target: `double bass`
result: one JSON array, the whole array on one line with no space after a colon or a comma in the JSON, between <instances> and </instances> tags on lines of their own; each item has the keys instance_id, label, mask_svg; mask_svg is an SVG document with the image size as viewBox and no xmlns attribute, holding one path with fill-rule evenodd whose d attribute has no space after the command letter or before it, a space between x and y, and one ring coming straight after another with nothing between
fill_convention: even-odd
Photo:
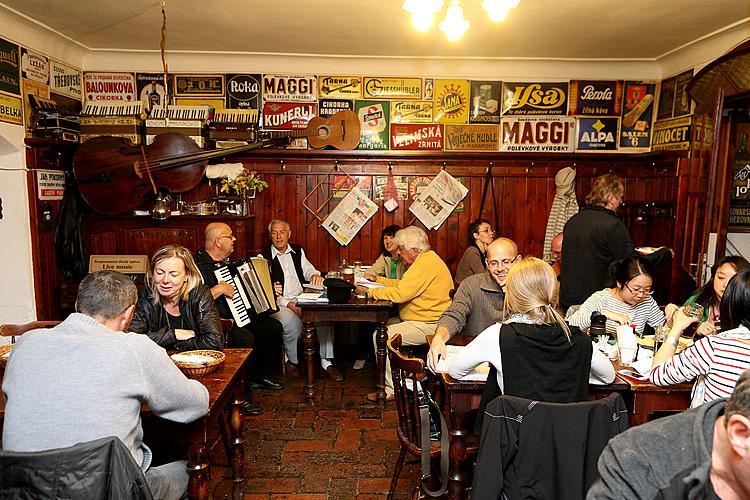
<instances>
[{"instance_id":1,"label":"double bass","mask_svg":"<svg viewBox=\"0 0 750 500\"><path fill-rule=\"evenodd\" d=\"M342 111L329 118L313 118L306 129L284 133L280 132L272 138L264 138L257 142L234 148L204 151L190 138L179 134L169 133L157 135L153 143L146 146L136 146L124 138L112 137L99 137L88 140L79 146L73 158L73 170L81 195L93 210L106 215L119 215L137 207L149 193L155 193L162 189L175 193L181 193L191 190L199 184L205 172L209 160L223 157L253 149L271 147L288 143L290 137L307 137L314 148L331 145L340 149L353 149L359 142L359 121L352 111Z\"/></svg>"}]
</instances>

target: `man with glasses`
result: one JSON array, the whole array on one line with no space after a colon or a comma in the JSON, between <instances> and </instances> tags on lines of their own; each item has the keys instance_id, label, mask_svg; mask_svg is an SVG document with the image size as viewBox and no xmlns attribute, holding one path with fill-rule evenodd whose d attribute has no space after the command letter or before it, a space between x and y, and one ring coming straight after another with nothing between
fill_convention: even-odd
<instances>
[{"instance_id":1,"label":"man with glasses","mask_svg":"<svg viewBox=\"0 0 750 500\"><path fill-rule=\"evenodd\" d=\"M257 316L251 310L251 323L243 327L235 325L228 335L227 343L229 347L252 348L251 360L248 364L249 383L247 389L259 389L282 390L284 385L271 379L271 377L278 367L277 362L280 358L282 327L280 322L269 316ZM217 309L222 318L231 319L232 315L228 303L235 291L233 286L223 281L219 281L214 272L218 268L225 266L234 250L235 238L230 227L226 223L215 222L207 225L204 234L204 247L195 256L195 262L203 278L204 284L209 287L216 303ZM252 403L248 394L242 412L249 416L255 416L263 413L263 409L256 404Z\"/></svg>"},{"instance_id":2,"label":"man with glasses","mask_svg":"<svg viewBox=\"0 0 750 500\"><path fill-rule=\"evenodd\" d=\"M520 260L516 243L508 238L501 237L489 244L486 255L487 271L464 279L454 295L452 305L440 316L427 358L428 366L434 371L440 358L446 355L446 342L453 336L457 334L476 336L485 329L501 319L503 307L506 275L511 266Z\"/></svg>"}]
</instances>

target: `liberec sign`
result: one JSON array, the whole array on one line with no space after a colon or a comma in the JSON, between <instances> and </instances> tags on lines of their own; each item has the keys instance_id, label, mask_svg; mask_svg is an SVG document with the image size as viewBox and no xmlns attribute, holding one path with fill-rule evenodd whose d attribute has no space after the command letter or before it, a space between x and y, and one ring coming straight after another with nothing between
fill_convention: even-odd
<instances>
[{"instance_id":1,"label":"liberec sign","mask_svg":"<svg viewBox=\"0 0 750 500\"><path fill-rule=\"evenodd\" d=\"M573 152L575 148L575 118L566 116L545 116L541 117L533 116L512 116L501 118L501 138L500 151L507 152Z\"/></svg>"}]
</instances>

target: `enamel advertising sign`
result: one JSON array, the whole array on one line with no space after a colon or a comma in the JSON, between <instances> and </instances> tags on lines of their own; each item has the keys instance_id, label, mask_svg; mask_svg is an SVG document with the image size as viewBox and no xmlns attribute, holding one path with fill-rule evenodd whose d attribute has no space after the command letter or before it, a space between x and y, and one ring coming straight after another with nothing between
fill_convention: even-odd
<instances>
[{"instance_id":1,"label":"enamel advertising sign","mask_svg":"<svg viewBox=\"0 0 750 500\"><path fill-rule=\"evenodd\" d=\"M607 116L616 116L620 116L623 88L623 81L602 81L576 80L570 82L570 115Z\"/></svg>"},{"instance_id":2,"label":"enamel advertising sign","mask_svg":"<svg viewBox=\"0 0 750 500\"><path fill-rule=\"evenodd\" d=\"M0 38L0 90L14 94L20 95L20 79L19 46Z\"/></svg>"},{"instance_id":3,"label":"enamel advertising sign","mask_svg":"<svg viewBox=\"0 0 750 500\"><path fill-rule=\"evenodd\" d=\"M356 102L355 109L360 122L360 142L356 149L361 150L385 150L389 149L389 122L390 102L386 101L373 101L361 100Z\"/></svg>"},{"instance_id":4,"label":"enamel advertising sign","mask_svg":"<svg viewBox=\"0 0 750 500\"><path fill-rule=\"evenodd\" d=\"M313 75L285 75L263 74L263 97L265 101L288 102L317 102L317 78Z\"/></svg>"},{"instance_id":5,"label":"enamel advertising sign","mask_svg":"<svg viewBox=\"0 0 750 500\"><path fill-rule=\"evenodd\" d=\"M364 97L376 99L422 99L422 78L370 77L364 78Z\"/></svg>"},{"instance_id":6,"label":"enamel advertising sign","mask_svg":"<svg viewBox=\"0 0 750 500\"><path fill-rule=\"evenodd\" d=\"M231 74L227 75L226 92L226 104L228 109L255 109L260 111L261 107L261 74Z\"/></svg>"},{"instance_id":7,"label":"enamel advertising sign","mask_svg":"<svg viewBox=\"0 0 750 500\"><path fill-rule=\"evenodd\" d=\"M287 130L304 129L310 120L316 116L317 112L317 103L287 103L265 102L263 106L262 121L264 129L279 130Z\"/></svg>"},{"instance_id":8,"label":"enamel advertising sign","mask_svg":"<svg viewBox=\"0 0 750 500\"><path fill-rule=\"evenodd\" d=\"M470 123L491 123L498 124L500 121L500 110L499 101L502 82L492 81L471 81L471 105L469 119Z\"/></svg>"},{"instance_id":9,"label":"enamel advertising sign","mask_svg":"<svg viewBox=\"0 0 750 500\"><path fill-rule=\"evenodd\" d=\"M18 125L23 125L23 108L21 98L0 94L0 121Z\"/></svg>"},{"instance_id":10,"label":"enamel advertising sign","mask_svg":"<svg viewBox=\"0 0 750 500\"><path fill-rule=\"evenodd\" d=\"M468 122L470 89L468 80L445 80L437 79L435 83L434 114L434 121L442 123L464 124Z\"/></svg>"},{"instance_id":11,"label":"enamel advertising sign","mask_svg":"<svg viewBox=\"0 0 750 500\"><path fill-rule=\"evenodd\" d=\"M689 150L690 146L692 126L692 116L684 116L655 122L653 126L651 150L655 151L674 150Z\"/></svg>"},{"instance_id":12,"label":"enamel advertising sign","mask_svg":"<svg viewBox=\"0 0 750 500\"><path fill-rule=\"evenodd\" d=\"M450 124L445 126L445 151L498 151L499 141L499 127L496 125L456 125Z\"/></svg>"},{"instance_id":13,"label":"enamel advertising sign","mask_svg":"<svg viewBox=\"0 0 750 500\"><path fill-rule=\"evenodd\" d=\"M390 128L391 150L429 150L438 151L443 149L444 141L444 133L442 124L401 124L391 123Z\"/></svg>"},{"instance_id":14,"label":"enamel advertising sign","mask_svg":"<svg viewBox=\"0 0 750 500\"><path fill-rule=\"evenodd\" d=\"M82 97L82 80L83 82L82 72L78 69L54 60L50 60L50 67L51 74L50 83L50 91L59 94L81 101Z\"/></svg>"},{"instance_id":15,"label":"enamel advertising sign","mask_svg":"<svg viewBox=\"0 0 750 500\"><path fill-rule=\"evenodd\" d=\"M577 141L577 150L584 151L613 151L617 149L617 145L619 118L609 117L598 117L594 118L582 117L577 119L578 124Z\"/></svg>"},{"instance_id":16,"label":"enamel advertising sign","mask_svg":"<svg viewBox=\"0 0 750 500\"><path fill-rule=\"evenodd\" d=\"M324 117L329 117L340 111L350 110L353 111L353 101L346 99L320 99L318 103L319 105L319 116Z\"/></svg>"},{"instance_id":17,"label":"enamel advertising sign","mask_svg":"<svg viewBox=\"0 0 750 500\"><path fill-rule=\"evenodd\" d=\"M547 83L511 82L503 82L503 115L567 115L568 82Z\"/></svg>"},{"instance_id":18,"label":"enamel advertising sign","mask_svg":"<svg viewBox=\"0 0 750 500\"><path fill-rule=\"evenodd\" d=\"M348 98L350 99L362 97L362 78L358 76L336 76L326 75L324 76L318 76L318 94L319 98Z\"/></svg>"},{"instance_id":19,"label":"enamel advertising sign","mask_svg":"<svg viewBox=\"0 0 750 500\"><path fill-rule=\"evenodd\" d=\"M575 148L575 118L566 116L550 116L536 117L503 117L501 124L502 140L499 151L508 152L542 152L546 153L559 152L573 152Z\"/></svg>"},{"instance_id":20,"label":"enamel advertising sign","mask_svg":"<svg viewBox=\"0 0 750 500\"><path fill-rule=\"evenodd\" d=\"M174 75L174 94L178 97L207 96L224 96L224 75Z\"/></svg>"},{"instance_id":21,"label":"enamel advertising sign","mask_svg":"<svg viewBox=\"0 0 750 500\"><path fill-rule=\"evenodd\" d=\"M84 79L85 99L88 103L101 104L115 104L130 103L134 102L136 89L135 76L131 73L84 73Z\"/></svg>"},{"instance_id":22,"label":"enamel advertising sign","mask_svg":"<svg viewBox=\"0 0 750 500\"><path fill-rule=\"evenodd\" d=\"M433 109L434 105L432 101L427 101L422 100L418 101L396 101L391 104L391 123L432 123L433 119Z\"/></svg>"},{"instance_id":23,"label":"enamel advertising sign","mask_svg":"<svg viewBox=\"0 0 750 500\"><path fill-rule=\"evenodd\" d=\"M651 126L654 110L654 101L656 86L656 82L648 81L626 81L625 86L619 146L621 148L650 148L650 140Z\"/></svg>"},{"instance_id":24,"label":"enamel advertising sign","mask_svg":"<svg viewBox=\"0 0 750 500\"><path fill-rule=\"evenodd\" d=\"M49 59L45 56L33 52L25 48L21 48L21 59L22 77L45 85L49 85Z\"/></svg>"}]
</instances>

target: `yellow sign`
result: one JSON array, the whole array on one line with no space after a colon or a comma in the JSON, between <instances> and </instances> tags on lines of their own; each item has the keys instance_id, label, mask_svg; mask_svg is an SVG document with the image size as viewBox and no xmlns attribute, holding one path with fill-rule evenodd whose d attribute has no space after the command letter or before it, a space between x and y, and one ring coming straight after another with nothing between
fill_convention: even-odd
<instances>
[{"instance_id":1,"label":"yellow sign","mask_svg":"<svg viewBox=\"0 0 750 500\"><path fill-rule=\"evenodd\" d=\"M470 88L468 80L443 80L437 79L435 83L434 112L434 121L441 123L458 123L462 124L468 122L469 110Z\"/></svg>"},{"instance_id":2,"label":"yellow sign","mask_svg":"<svg viewBox=\"0 0 750 500\"><path fill-rule=\"evenodd\" d=\"M391 123L432 123L433 117L433 101L397 101L392 104L391 111Z\"/></svg>"},{"instance_id":3,"label":"yellow sign","mask_svg":"<svg viewBox=\"0 0 750 500\"><path fill-rule=\"evenodd\" d=\"M421 99L422 95L422 78L366 77L364 80L364 98L393 99Z\"/></svg>"},{"instance_id":4,"label":"yellow sign","mask_svg":"<svg viewBox=\"0 0 750 500\"><path fill-rule=\"evenodd\" d=\"M691 136L692 115L678 118L656 121L653 126L652 131L652 150L656 151L671 150L689 150L690 146Z\"/></svg>"},{"instance_id":5,"label":"yellow sign","mask_svg":"<svg viewBox=\"0 0 750 500\"><path fill-rule=\"evenodd\" d=\"M147 270L148 260L148 255L91 255L89 262L89 274L97 271L108 270L120 272L124 274L145 274Z\"/></svg>"},{"instance_id":6,"label":"yellow sign","mask_svg":"<svg viewBox=\"0 0 750 500\"><path fill-rule=\"evenodd\" d=\"M326 75L318 77L318 94L319 98L359 98L362 94L362 78L358 76L339 76Z\"/></svg>"},{"instance_id":7,"label":"yellow sign","mask_svg":"<svg viewBox=\"0 0 750 500\"><path fill-rule=\"evenodd\" d=\"M449 125L445 125L445 151L499 151L499 125Z\"/></svg>"},{"instance_id":8,"label":"yellow sign","mask_svg":"<svg viewBox=\"0 0 750 500\"><path fill-rule=\"evenodd\" d=\"M23 125L23 109L22 102L20 98L8 96L0 93L0 121L19 125Z\"/></svg>"}]
</instances>

